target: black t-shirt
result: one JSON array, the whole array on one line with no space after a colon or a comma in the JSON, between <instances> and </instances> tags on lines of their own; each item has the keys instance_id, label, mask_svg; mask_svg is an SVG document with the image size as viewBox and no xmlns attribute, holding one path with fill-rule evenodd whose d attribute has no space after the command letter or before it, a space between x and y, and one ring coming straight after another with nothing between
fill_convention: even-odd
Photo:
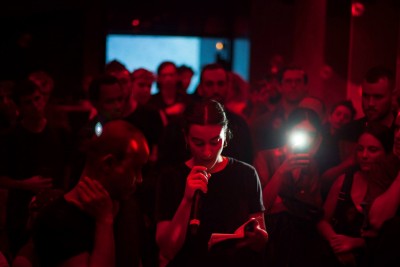
<instances>
[{"instance_id":1,"label":"black t-shirt","mask_svg":"<svg viewBox=\"0 0 400 267\"><path fill-rule=\"evenodd\" d=\"M82 211L77 207L68 202L62 197L55 201L43 210L37 217L33 226L33 232L32 236L35 252L38 258L40 265L46 267L55 266L72 257L85 252L91 252L93 248L95 229L95 223L94 219Z\"/></svg>"},{"instance_id":2,"label":"black t-shirt","mask_svg":"<svg viewBox=\"0 0 400 267\"><path fill-rule=\"evenodd\" d=\"M217 258L210 259L210 255L207 251L208 241L212 233L232 233L241 225L248 220L251 214L262 212L264 208L262 201L262 191L258 176L254 168L246 163L230 158L228 164L224 170L212 174L208 184L208 192L201 198L200 219L201 223L197 235L193 239L188 232L184 246L169 266L212 266L217 265ZM186 180L190 170L183 162L177 166L173 166L161 173L158 188L156 213L157 221L171 220L175 213L184 195ZM222 259L222 263L226 263L231 259Z\"/></svg>"}]
</instances>

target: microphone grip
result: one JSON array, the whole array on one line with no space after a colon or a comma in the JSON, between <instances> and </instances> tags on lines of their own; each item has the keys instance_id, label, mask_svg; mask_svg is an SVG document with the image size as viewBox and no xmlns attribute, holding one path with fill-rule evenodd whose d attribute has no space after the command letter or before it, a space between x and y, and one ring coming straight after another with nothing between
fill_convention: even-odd
<instances>
[{"instance_id":1,"label":"microphone grip","mask_svg":"<svg viewBox=\"0 0 400 267\"><path fill-rule=\"evenodd\" d=\"M202 192L201 190L196 190L194 194L193 200L190 217L189 224L190 231L192 235L198 234L197 233L198 228L200 225L200 204L201 200Z\"/></svg>"}]
</instances>

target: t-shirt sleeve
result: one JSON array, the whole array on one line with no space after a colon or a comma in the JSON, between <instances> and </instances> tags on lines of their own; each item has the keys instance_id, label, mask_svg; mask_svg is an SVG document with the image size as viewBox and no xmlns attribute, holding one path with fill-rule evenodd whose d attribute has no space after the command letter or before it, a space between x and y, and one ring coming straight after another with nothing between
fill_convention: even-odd
<instances>
[{"instance_id":1,"label":"t-shirt sleeve","mask_svg":"<svg viewBox=\"0 0 400 267\"><path fill-rule=\"evenodd\" d=\"M247 197L249 200L249 210L251 214L255 213L262 212L265 210L263 203L262 194L262 189L260 181L257 172L254 167L250 166L249 168L249 172L247 180L248 181L247 188Z\"/></svg>"}]
</instances>

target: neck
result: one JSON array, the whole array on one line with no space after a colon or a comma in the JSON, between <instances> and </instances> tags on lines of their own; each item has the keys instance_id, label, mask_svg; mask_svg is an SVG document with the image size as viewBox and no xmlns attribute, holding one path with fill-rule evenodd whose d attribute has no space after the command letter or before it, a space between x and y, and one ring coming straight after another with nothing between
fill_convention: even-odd
<instances>
[{"instance_id":1,"label":"neck","mask_svg":"<svg viewBox=\"0 0 400 267\"><path fill-rule=\"evenodd\" d=\"M380 123L383 125L388 126L386 127L391 128L394 120L395 118L394 116L390 111L385 117L380 120Z\"/></svg>"},{"instance_id":2,"label":"neck","mask_svg":"<svg viewBox=\"0 0 400 267\"><path fill-rule=\"evenodd\" d=\"M289 102L285 100L284 101L283 99L282 104L284 111L285 115L285 119L287 119L289 115L298 105L299 104L294 104Z\"/></svg>"}]
</instances>

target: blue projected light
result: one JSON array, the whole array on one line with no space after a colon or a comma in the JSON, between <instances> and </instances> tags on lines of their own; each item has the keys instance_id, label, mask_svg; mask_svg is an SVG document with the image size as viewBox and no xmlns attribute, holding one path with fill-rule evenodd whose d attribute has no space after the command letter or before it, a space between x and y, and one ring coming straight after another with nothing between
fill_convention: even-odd
<instances>
[{"instance_id":1,"label":"blue projected light","mask_svg":"<svg viewBox=\"0 0 400 267\"><path fill-rule=\"evenodd\" d=\"M228 39L222 38L209 38L201 37L179 36L137 35L123 34L108 34L106 42L106 63L114 60L118 60L127 67L130 72L139 68L145 68L156 73L157 68L162 61L172 61L178 66L184 64L192 68L195 72L188 89L188 93L193 93L197 86L199 81L200 70L203 65L215 62L217 53L219 53L229 61L229 46L223 51L217 51L215 44L219 42L229 44ZM249 50L249 41L246 39L234 39L233 46L235 47L234 58L232 59L233 65L233 70L247 80L248 78L248 71L250 51ZM155 84L153 84L152 93L154 94L157 90Z\"/></svg>"}]
</instances>

